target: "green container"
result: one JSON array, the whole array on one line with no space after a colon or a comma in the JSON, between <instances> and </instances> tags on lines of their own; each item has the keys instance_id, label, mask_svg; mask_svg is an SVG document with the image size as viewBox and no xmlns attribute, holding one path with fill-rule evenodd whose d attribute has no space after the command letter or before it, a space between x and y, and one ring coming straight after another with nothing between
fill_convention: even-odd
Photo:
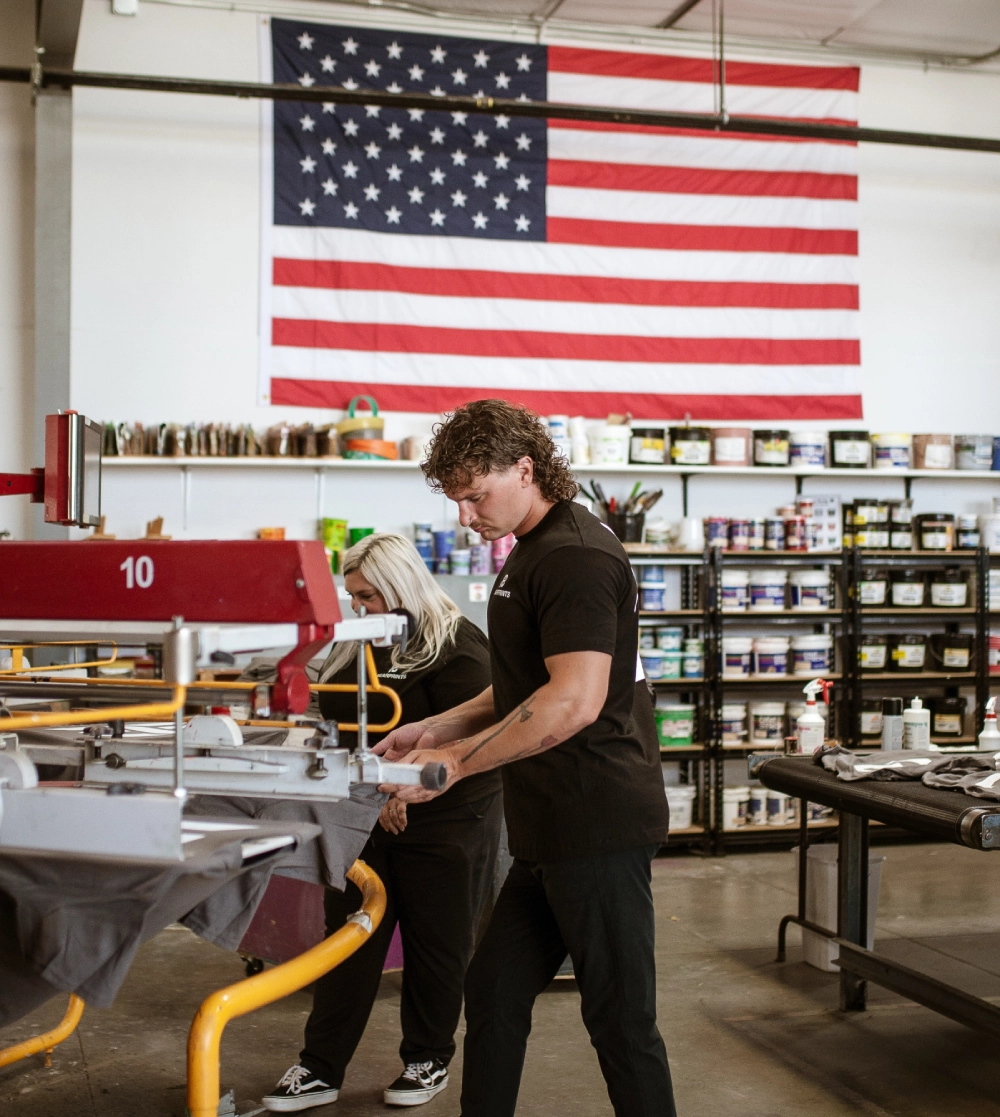
<instances>
[{"instance_id":1,"label":"green container","mask_svg":"<svg viewBox=\"0 0 1000 1117\"><path fill-rule=\"evenodd\" d=\"M346 546L348 522L342 519L324 518L319 521L319 535L326 548L334 552L342 550Z\"/></svg>"},{"instance_id":2,"label":"green container","mask_svg":"<svg viewBox=\"0 0 1000 1117\"><path fill-rule=\"evenodd\" d=\"M661 747L686 747L693 744L696 718L696 707L692 704L674 704L665 706L658 706L654 711L658 737Z\"/></svg>"},{"instance_id":3,"label":"green container","mask_svg":"<svg viewBox=\"0 0 1000 1117\"><path fill-rule=\"evenodd\" d=\"M366 537L374 534L375 529L368 527L363 527L359 528L349 528L349 544L352 547Z\"/></svg>"}]
</instances>

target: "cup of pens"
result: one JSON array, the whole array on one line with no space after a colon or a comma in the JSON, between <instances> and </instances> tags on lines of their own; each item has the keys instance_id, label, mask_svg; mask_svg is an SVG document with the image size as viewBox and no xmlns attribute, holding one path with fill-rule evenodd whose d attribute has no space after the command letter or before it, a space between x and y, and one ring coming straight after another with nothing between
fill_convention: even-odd
<instances>
[{"instance_id":1,"label":"cup of pens","mask_svg":"<svg viewBox=\"0 0 1000 1117\"><path fill-rule=\"evenodd\" d=\"M620 500L614 496L608 498L600 484L594 479L589 490L583 485L582 492L594 501L594 509L605 521L622 543L642 543L645 523L645 514L655 505L662 495L662 490L647 492L641 491L641 483L636 483L627 499Z\"/></svg>"},{"instance_id":2,"label":"cup of pens","mask_svg":"<svg viewBox=\"0 0 1000 1117\"><path fill-rule=\"evenodd\" d=\"M620 541L624 543L642 543L645 523L645 513L609 512L607 516L608 525Z\"/></svg>"}]
</instances>

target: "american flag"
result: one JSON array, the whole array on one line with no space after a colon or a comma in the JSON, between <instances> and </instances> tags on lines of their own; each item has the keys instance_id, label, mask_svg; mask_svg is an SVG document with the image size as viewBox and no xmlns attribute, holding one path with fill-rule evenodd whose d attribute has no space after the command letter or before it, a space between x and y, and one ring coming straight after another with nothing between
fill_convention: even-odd
<instances>
[{"instance_id":1,"label":"american flag","mask_svg":"<svg viewBox=\"0 0 1000 1117\"><path fill-rule=\"evenodd\" d=\"M275 102L267 172L273 175L273 218L266 230L261 396L270 403L340 408L355 394L373 394L386 409L435 412L496 395L546 411L600 417L613 410L659 419L840 419L860 417L856 145L847 143L412 109L322 103ZM276 82L372 89L697 112L713 112L713 63L708 59L494 41L273 19L271 23L272 78ZM729 62L726 67L727 109L737 115L843 123L856 122L857 68Z\"/></svg>"}]
</instances>

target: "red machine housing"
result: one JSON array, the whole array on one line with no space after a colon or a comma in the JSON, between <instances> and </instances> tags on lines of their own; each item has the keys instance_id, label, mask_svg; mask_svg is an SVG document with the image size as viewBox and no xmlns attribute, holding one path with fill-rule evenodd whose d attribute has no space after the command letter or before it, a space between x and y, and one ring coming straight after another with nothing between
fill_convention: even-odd
<instances>
[{"instance_id":1,"label":"red machine housing","mask_svg":"<svg viewBox=\"0 0 1000 1117\"><path fill-rule=\"evenodd\" d=\"M296 623L299 643L280 663L271 707L277 711L304 712L310 700L305 665L333 636L333 629L342 616L325 549L319 541L137 541L7 542L0 545L0 618L9 619L170 621L175 616L200 623Z\"/></svg>"}]
</instances>

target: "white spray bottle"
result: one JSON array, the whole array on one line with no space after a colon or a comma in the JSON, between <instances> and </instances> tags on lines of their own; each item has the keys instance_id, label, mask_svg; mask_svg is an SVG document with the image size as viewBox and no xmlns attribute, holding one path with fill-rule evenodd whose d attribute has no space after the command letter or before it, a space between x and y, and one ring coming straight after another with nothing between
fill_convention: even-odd
<instances>
[{"instance_id":1,"label":"white spray bottle","mask_svg":"<svg viewBox=\"0 0 1000 1117\"><path fill-rule=\"evenodd\" d=\"M984 728L979 735L979 751L1000 751L1000 733L997 726L996 697L991 697L986 704Z\"/></svg>"},{"instance_id":2,"label":"white spray bottle","mask_svg":"<svg viewBox=\"0 0 1000 1117\"><path fill-rule=\"evenodd\" d=\"M825 738L825 719L819 714L815 697L822 691L824 702L828 702L827 694L831 683L822 679L816 679L807 684L803 689L806 696L806 707L804 713L798 717L796 724L797 753L811 756L823 747Z\"/></svg>"}]
</instances>

